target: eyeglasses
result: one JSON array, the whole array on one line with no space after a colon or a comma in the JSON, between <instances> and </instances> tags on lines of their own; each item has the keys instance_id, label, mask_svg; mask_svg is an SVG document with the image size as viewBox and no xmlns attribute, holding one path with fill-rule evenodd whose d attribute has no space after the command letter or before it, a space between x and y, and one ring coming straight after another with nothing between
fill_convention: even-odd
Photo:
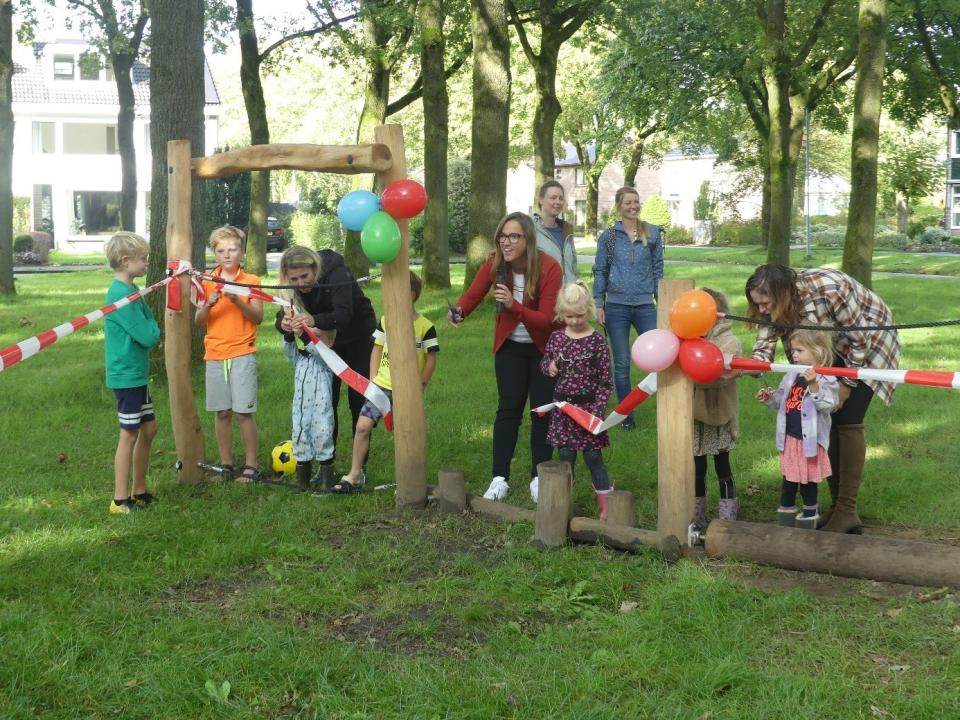
<instances>
[{"instance_id":1,"label":"eyeglasses","mask_svg":"<svg viewBox=\"0 0 960 720\"><path fill-rule=\"evenodd\" d=\"M497 236L497 241L501 244L509 244L513 245L518 244L521 240L525 239L525 235L517 233L505 234L502 233Z\"/></svg>"}]
</instances>

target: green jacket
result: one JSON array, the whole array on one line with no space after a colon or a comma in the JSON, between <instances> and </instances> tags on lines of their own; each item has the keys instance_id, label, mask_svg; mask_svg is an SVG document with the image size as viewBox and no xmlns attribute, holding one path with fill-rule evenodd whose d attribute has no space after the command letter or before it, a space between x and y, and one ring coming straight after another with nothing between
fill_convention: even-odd
<instances>
[{"instance_id":1,"label":"green jacket","mask_svg":"<svg viewBox=\"0 0 960 720\"><path fill-rule=\"evenodd\" d=\"M544 226L541 217L537 214L532 214L532 218L537 231L537 245L538 249L549 255L559 263L563 271L563 286L573 282L578 280L576 252L571 224L562 222L564 237L562 250L557 245L552 235Z\"/></svg>"},{"instance_id":2,"label":"green jacket","mask_svg":"<svg viewBox=\"0 0 960 720\"><path fill-rule=\"evenodd\" d=\"M104 344L106 379L106 386L111 389L132 388L147 385L149 351L160 339L160 330L146 302L142 298L105 316L105 340ZM110 304L138 290L135 285L128 285L115 279L107 290L106 304Z\"/></svg>"}]
</instances>

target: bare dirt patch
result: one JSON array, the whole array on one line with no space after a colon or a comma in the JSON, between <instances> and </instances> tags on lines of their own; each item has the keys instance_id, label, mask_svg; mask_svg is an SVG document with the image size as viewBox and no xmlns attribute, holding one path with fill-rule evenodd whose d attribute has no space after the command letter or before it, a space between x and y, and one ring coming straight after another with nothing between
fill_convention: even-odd
<instances>
[{"instance_id":1,"label":"bare dirt patch","mask_svg":"<svg viewBox=\"0 0 960 720\"><path fill-rule=\"evenodd\" d=\"M189 605L207 608L215 608L225 613L236 607L244 595L255 589L263 587L272 582L271 578L261 568L241 566L233 568L233 572L229 576L214 578L207 578L200 580L186 581L168 588L159 602L166 606L176 606Z\"/></svg>"}]
</instances>

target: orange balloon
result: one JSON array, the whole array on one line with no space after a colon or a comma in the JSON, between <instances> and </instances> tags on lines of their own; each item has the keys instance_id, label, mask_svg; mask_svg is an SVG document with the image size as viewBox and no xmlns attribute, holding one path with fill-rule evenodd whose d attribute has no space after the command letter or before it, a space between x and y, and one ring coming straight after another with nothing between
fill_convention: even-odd
<instances>
[{"instance_id":1,"label":"orange balloon","mask_svg":"<svg viewBox=\"0 0 960 720\"><path fill-rule=\"evenodd\" d=\"M717 310L716 303L713 297L703 290L690 290L682 293L673 304L669 316L669 321L671 328L678 337L685 339L695 339L703 336L713 327L717 318Z\"/></svg>"}]
</instances>

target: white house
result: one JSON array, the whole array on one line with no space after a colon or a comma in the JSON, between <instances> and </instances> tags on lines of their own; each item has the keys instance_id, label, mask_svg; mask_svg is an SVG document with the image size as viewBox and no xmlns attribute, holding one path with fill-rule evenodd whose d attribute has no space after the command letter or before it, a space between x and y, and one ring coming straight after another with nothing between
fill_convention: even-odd
<instances>
[{"instance_id":1,"label":"white house","mask_svg":"<svg viewBox=\"0 0 960 720\"><path fill-rule=\"evenodd\" d=\"M14 53L15 73L12 80L14 120L13 195L30 197L32 229L52 231L56 249L96 253L110 234L119 228L121 169L117 140L118 95L111 68L101 57L99 63L88 62L97 56L77 30L68 29L63 8L59 6L47 28L40 28L32 46L17 46ZM138 62L133 69L135 104L134 138L137 166L137 198L136 232L147 235L151 180L151 157L149 137L149 67ZM206 99L206 153L216 148L220 103L209 69L205 67Z\"/></svg>"},{"instance_id":2,"label":"white house","mask_svg":"<svg viewBox=\"0 0 960 720\"><path fill-rule=\"evenodd\" d=\"M960 130L952 129L948 131L947 188L946 193L947 221L947 230L950 234L960 236Z\"/></svg>"}]
</instances>

